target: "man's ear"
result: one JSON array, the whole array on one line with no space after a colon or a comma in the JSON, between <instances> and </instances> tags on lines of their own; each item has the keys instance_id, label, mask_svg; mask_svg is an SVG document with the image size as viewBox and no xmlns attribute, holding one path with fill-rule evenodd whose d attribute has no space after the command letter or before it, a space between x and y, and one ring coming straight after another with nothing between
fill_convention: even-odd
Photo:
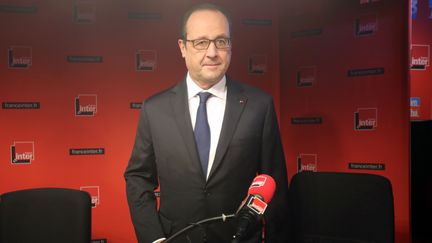
<instances>
[{"instance_id":1,"label":"man's ear","mask_svg":"<svg viewBox=\"0 0 432 243\"><path fill-rule=\"evenodd\" d=\"M185 58L186 48L185 43L182 39L178 39L178 42L179 48L182 54L182 57Z\"/></svg>"}]
</instances>

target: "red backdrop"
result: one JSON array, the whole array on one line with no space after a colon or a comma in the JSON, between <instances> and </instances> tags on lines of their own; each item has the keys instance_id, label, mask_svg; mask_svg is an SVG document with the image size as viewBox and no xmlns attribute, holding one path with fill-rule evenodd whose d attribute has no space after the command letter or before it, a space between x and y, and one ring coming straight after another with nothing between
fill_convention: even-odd
<instances>
[{"instance_id":1,"label":"red backdrop","mask_svg":"<svg viewBox=\"0 0 432 243\"><path fill-rule=\"evenodd\" d=\"M126 202L123 175L132 148L138 117L140 102L151 95L176 83L185 75L184 64L177 46L179 20L183 12L191 5L201 1L82 0L66 1L18 0L10 1L0 0L0 101L2 105L0 112L0 193L32 187L63 187L88 190L94 198L93 219L93 239L107 239L111 243L135 242ZM268 1L250 0L245 3L224 0L216 2L232 12L233 22L233 60L228 75L258 87L273 95L279 113L290 178L300 169L322 171L345 171L383 174L391 179L395 192L397 242L407 242L409 231L409 207L408 124L409 118L407 70L408 54L407 5L404 1L376 0L314 0Z\"/></svg>"},{"instance_id":2,"label":"red backdrop","mask_svg":"<svg viewBox=\"0 0 432 243\"><path fill-rule=\"evenodd\" d=\"M186 70L177 45L181 14L193 4L200 1L150 1L132 0L124 1L108 0L58 1L18 0L14 1L0 1L0 79L0 98L2 105L0 112L0 192L35 187L63 187L87 190L94 196L96 205L93 211L93 238L122 243L135 241L126 201L123 174L132 149L139 112L136 108L141 101L158 91L169 87L183 78ZM232 64L228 73L233 77L259 87L274 95L277 105L279 96L278 27L275 1L249 1L246 7L227 0L219 2L233 13L234 44Z\"/></svg>"},{"instance_id":3,"label":"red backdrop","mask_svg":"<svg viewBox=\"0 0 432 243\"><path fill-rule=\"evenodd\" d=\"M408 1L380 0L349 1L343 0L286 0L286 14L281 17L281 110L282 131L290 175L299 170L357 172L378 174L388 177L393 185L395 204L396 242L404 243L410 241L409 182L409 129L408 42Z\"/></svg>"}]
</instances>

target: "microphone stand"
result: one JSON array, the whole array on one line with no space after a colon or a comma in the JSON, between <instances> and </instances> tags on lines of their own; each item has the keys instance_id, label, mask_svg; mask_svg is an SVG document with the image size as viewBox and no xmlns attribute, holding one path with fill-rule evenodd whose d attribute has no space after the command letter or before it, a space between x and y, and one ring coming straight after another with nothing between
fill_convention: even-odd
<instances>
[{"instance_id":1,"label":"microphone stand","mask_svg":"<svg viewBox=\"0 0 432 243\"><path fill-rule=\"evenodd\" d=\"M237 215L233 214L231 214L227 215L223 214L220 216L204 219L195 223L192 223L186 227L177 232L162 242L164 243L168 243L175 238L180 235L186 232L195 227L199 226L199 228L203 224L221 220L224 222L228 219L234 218Z\"/></svg>"}]
</instances>

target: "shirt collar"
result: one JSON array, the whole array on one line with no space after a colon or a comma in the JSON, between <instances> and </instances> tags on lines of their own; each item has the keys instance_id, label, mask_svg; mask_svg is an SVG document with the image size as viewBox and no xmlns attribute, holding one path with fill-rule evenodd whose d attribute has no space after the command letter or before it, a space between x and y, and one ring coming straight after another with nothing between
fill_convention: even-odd
<instances>
[{"instance_id":1,"label":"shirt collar","mask_svg":"<svg viewBox=\"0 0 432 243\"><path fill-rule=\"evenodd\" d=\"M221 80L214 85L209 89L204 91L209 92L213 95L221 99L225 99L226 97L226 76L224 75ZM188 99L195 97L198 93L203 91L203 89L198 86L192 79L190 76L189 71L186 78L188 94Z\"/></svg>"}]
</instances>

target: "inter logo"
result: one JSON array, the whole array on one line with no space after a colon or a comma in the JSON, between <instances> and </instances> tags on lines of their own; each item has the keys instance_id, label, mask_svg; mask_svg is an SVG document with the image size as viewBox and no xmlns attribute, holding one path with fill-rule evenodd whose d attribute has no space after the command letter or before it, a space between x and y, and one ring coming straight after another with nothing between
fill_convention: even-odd
<instances>
[{"instance_id":1,"label":"inter logo","mask_svg":"<svg viewBox=\"0 0 432 243\"><path fill-rule=\"evenodd\" d=\"M91 198L91 200L92 208L96 208L100 203L100 191L99 186L81 186L80 189L82 191L88 192L90 194Z\"/></svg>"},{"instance_id":2,"label":"inter logo","mask_svg":"<svg viewBox=\"0 0 432 243\"><path fill-rule=\"evenodd\" d=\"M12 46L8 48L8 66L9 68L18 69L25 69L29 68L32 64L32 48L28 46Z\"/></svg>"},{"instance_id":3,"label":"inter logo","mask_svg":"<svg viewBox=\"0 0 432 243\"><path fill-rule=\"evenodd\" d=\"M307 171L316 172L317 170L317 154L299 154L297 158L297 170L298 172Z\"/></svg>"},{"instance_id":4,"label":"inter logo","mask_svg":"<svg viewBox=\"0 0 432 243\"><path fill-rule=\"evenodd\" d=\"M375 127L376 129L378 125L377 112L378 114L377 108L358 108L356 112L354 112L354 129L360 131L368 131L375 130Z\"/></svg>"},{"instance_id":5,"label":"inter logo","mask_svg":"<svg viewBox=\"0 0 432 243\"><path fill-rule=\"evenodd\" d=\"M355 35L358 36L367 36L375 34L378 30L378 20L376 14L366 14L359 17L355 20Z\"/></svg>"},{"instance_id":6,"label":"inter logo","mask_svg":"<svg viewBox=\"0 0 432 243\"><path fill-rule=\"evenodd\" d=\"M426 70L427 66L428 68L430 64L430 45L411 44L411 70Z\"/></svg>"},{"instance_id":7,"label":"inter logo","mask_svg":"<svg viewBox=\"0 0 432 243\"><path fill-rule=\"evenodd\" d=\"M156 67L157 59L157 55L155 50L138 50L136 54L136 71L154 71Z\"/></svg>"},{"instance_id":8,"label":"inter logo","mask_svg":"<svg viewBox=\"0 0 432 243\"><path fill-rule=\"evenodd\" d=\"M31 164L31 162L35 159L34 148L34 142L32 141L15 141L11 147L11 163L14 164Z\"/></svg>"},{"instance_id":9,"label":"inter logo","mask_svg":"<svg viewBox=\"0 0 432 243\"><path fill-rule=\"evenodd\" d=\"M82 94L75 97L75 115L78 116L94 116L97 112L97 95L95 94Z\"/></svg>"},{"instance_id":10,"label":"inter logo","mask_svg":"<svg viewBox=\"0 0 432 243\"><path fill-rule=\"evenodd\" d=\"M253 184L249 187L251 188L258 187L262 187L265 183L267 179L267 177L263 176L256 176L252 183Z\"/></svg>"},{"instance_id":11,"label":"inter logo","mask_svg":"<svg viewBox=\"0 0 432 243\"><path fill-rule=\"evenodd\" d=\"M251 74L264 74L267 70L267 59L266 55L254 55L249 57L248 66L248 72Z\"/></svg>"},{"instance_id":12,"label":"inter logo","mask_svg":"<svg viewBox=\"0 0 432 243\"><path fill-rule=\"evenodd\" d=\"M86 0L88 1L79 2L75 2L73 11L74 15L74 21L78 23L93 23L95 19L95 5L94 1L90 0Z\"/></svg>"},{"instance_id":13,"label":"inter logo","mask_svg":"<svg viewBox=\"0 0 432 243\"><path fill-rule=\"evenodd\" d=\"M316 81L316 67L314 66L307 66L303 67L299 67L298 71L297 72L296 79L297 83L297 87L309 87L313 86Z\"/></svg>"},{"instance_id":14,"label":"inter logo","mask_svg":"<svg viewBox=\"0 0 432 243\"><path fill-rule=\"evenodd\" d=\"M260 197L253 196L251 197L249 197L247 202L246 203L247 207L254 211L256 213L260 215L262 215L265 211L267 207L267 203L259 198Z\"/></svg>"}]
</instances>

